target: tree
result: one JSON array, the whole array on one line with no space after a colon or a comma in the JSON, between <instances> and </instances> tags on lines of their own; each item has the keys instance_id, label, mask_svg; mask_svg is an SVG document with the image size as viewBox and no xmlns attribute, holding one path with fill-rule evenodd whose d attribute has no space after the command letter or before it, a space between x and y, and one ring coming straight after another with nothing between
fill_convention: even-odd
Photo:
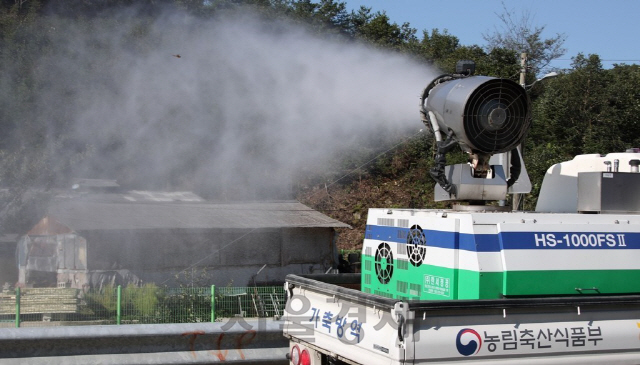
<instances>
[{"instance_id":1,"label":"tree","mask_svg":"<svg viewBox=\"0 0 640 365\"><path fill-rule=\"evenodd\" d=\"M345 34L349 33L349 15L346 10L346 3L332 0L321 0L317 3L310 0L299 0L295 1L277 0L272 3L273 11L280 16L284 16L288 19L312 29L318 33L322 33L326 35Z\"/></svg>"},{"instance_id":2,"label":"tree","mask_svg":"<svg viewBox=\"0 0 640 365\"><path fill-rule=\"evenodd\" d=\"M459 46L459 38L448 33L446 28L442 33L436 28L429 33L427 30L423 31L423 38L421 42L428 57L432 60L442 60L450 56Z\"/></svg>"},{"instance_id":3,"label":"tree","mask_svg":"<svg viewBox=\"0 0 640 365\"><path fill-rule=\"evenodd\" d=\"M46 161L52 154L47 150L46 135L47 123L36 117L34 93L38 86L34 76L34 69L39 51L43 51L44 38L37 21L37 13L40 8L40 3L36 1L26 3L21 1L9 6L3 3L0 9L0 64L2 68L0 77L0 233L15 233L24 232L34 224L42 206L37 203L45 201L47 197L41 193L43 189L37 192L28 188L36 186L46 189L53 173Z\"/></svg>"},{"instance_id":4,"label":"tree","mask_svg":"<svg viewBox=\"0 0 640 365\"><path fill-rule=\"evenodd\" d=\"M415 37L416 29L410 27L409 23L405 23L401 26L395 23L391 23L389 18L385 12L377 12L371 15L371 8L361 7L357 13L352 11L351 16L352 33L355 37L380 47L398 50L403 50L407 44L417 42L417 38Z\"/></svg>"},{"instance_id":5,"label":"tree","mask_svg":"<svg viewBox=\"0 0 640 365\"><path fill-rule=\"evenodd\" d=\"M631 147L640 146L640 136L637 131L640 126L640 105L638 101L637 86L640 81L640 65L615 65L613 69L603 70L599 55L578 55L573 60L572 69L563 73L557 78L538 84L537 88L543 88L545 92L540 92L534 100L533 107L533 125L527 138L524 159L533 184L532 199L527 205L527 209L535 208L535 200L545 172L554 163L568 160L579 154L621 152Z\"/></svg>"},{"instance_id":6,"label":"tree","mask_svg":"<svg viewBox=\"0 0 640 365\"><path fill-rule=\"evenodd\" d=\"M502 23L500 29L496 29L491 33L484 33L483 37L487 44L486 48L489 52L496 48L503 48L520 53L527 52L528 64L534 76L544 71L549 65L551 61L565 54L566 50L563 46L566 39L565 34L559 33L549 38L542 39L542 34L545 30L545 26L534 26L534 17L529 10L523 11L519 17L514 14L514 10L508 10L504 2L502 4L503 10L503 14L496 14Z\"/></svg>"}]
</instances>

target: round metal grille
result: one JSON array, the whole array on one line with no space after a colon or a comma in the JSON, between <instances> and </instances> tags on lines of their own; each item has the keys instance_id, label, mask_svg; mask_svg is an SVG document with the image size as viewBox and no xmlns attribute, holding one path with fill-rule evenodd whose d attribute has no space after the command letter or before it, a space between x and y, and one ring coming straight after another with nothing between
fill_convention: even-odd
<instances>
[{"instance_id":1,"label":"round metal grille","mask_svg":"<svg viewBox=\"0 0 640 365\"><path fill-rule=\"evenodd\" d=\"M470 96L465 106L463 120L465 133L474 150L486 153L500 153L509 151L516 147L522 140L530 125L529 108L529 100L524 89L515 82L504 79L493 79L479 86Z\"/></svg>"},{"instance_id":2,"label":"round metal grille","mask_svg":"<svg viewBox=\"0 0 640 365\"><path fill-rule=\"evenodd\" d=\"M407 241L407 253L409 260L413 266L418 267L422 264L424 259L426 255L426 238L424 233L422 229L419 225L413 225L410 229L408 234Z\"/></svg>"},{"instance_id":3,"label":"round metal grille","mask_svg":"<svg viewBox=\"0 0 640 365\"><path fill-rule=\"evenodd\" d=\"M388 284L393 274L393 254L388 244L383 242L378 247L376 251L375 258L375 270L379 281L383 284Z\"/></svg>"}]
</instances>

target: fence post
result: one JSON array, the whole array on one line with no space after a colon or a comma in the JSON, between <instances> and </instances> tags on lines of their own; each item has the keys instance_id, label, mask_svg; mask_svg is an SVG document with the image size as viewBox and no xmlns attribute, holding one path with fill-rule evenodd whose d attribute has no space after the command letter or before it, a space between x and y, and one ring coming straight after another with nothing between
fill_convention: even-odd
<instances>
[{"instance_id":1,"label":"fence post","mask_svg":"<svg viewBox=\"0 0 640 365\"><path fill-rule=\"evenodd\" d=\"M121 323L121 285L118 285L117 288L117 325L120 325Z\"/></svg>"},{"instance_id":2,"label":"fence post","mask_svg":"<svg viewBox=\"0 0 640 365\"><path fill-rule=\"evenodd\" d=\"M20 293L21 295L20 287L16 287L16 308L15 323L15 327L18 328L20 327Z\"/></svg>"},{"instance_id":3,"label":"fence post","mask_svg":"<svg viewBox=\"0 0 640 365\"><path fill-rule=\"evenodd\" d=\"M211 321L212 323L215 322L215 285L211 285Z\"/></svg>"}]
</instances>

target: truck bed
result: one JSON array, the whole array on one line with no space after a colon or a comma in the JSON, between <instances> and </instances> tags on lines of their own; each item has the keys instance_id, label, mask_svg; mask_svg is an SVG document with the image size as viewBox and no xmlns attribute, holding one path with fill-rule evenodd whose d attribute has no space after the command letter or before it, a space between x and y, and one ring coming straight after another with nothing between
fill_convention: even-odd
<instances>
[{"instance_id":1,"label":"truck bed","mask_svg":"<svg viewBox=\"0 0 640 365\"><path fill-rule=\"evenodd\" d=\"M613 360L633 364L640 363L640 295L588 295L470 300L448 300L428 301L392 299L347 288L360 280L358 274L328 274L308 276L288 275L286 287L289 295L284 333L295 343L299 343L318 353L316 364L322 364L331 359L338 362L357 364L407 364L456 362L461 363L495 363L498 359L512 363L600 363Z\"/></svg>"}]
</instances>

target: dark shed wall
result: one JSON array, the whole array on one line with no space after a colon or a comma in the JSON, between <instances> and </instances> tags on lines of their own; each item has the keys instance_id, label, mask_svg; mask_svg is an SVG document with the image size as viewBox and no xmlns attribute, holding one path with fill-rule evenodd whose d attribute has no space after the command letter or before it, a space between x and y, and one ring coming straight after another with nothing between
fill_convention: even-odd
<instances>
[{"instance_id":1,"label":"dark shed wall","mask_svg":"<svg viewBox=\"0 0 640 365\"><path fill-rule=\"evenodd\" d=\"M284 229L282 233L283 235L283 252L282 261L283 265L296 264L303 264L311 262L317 262L330 266L336 261L335 232L333 229L321 228L310 228L302 229L299 228L295 229Z\"/></svg>"},{"instance_id":2,"label":"dark shed wall","mask_svg":"<svg viewBox=\"0 0 640 365\"><path fill-rule=\"evenodd\" d=\"M334 232L333 228L278 228L249 230L241 229L176 230L97 231L83 232L79 233L87 240L87 263L89 271L127 269L146 282L167 283L175 280L175 275L188 268L205 269L213 276L212 285L227 285L232 281L234 285L247 285L251 283L253 276L264 264L268 265L255 280L262 282L281 282L288 273L303 273L324 272L335 263Z\"/></svg>"},{"instance_id":3,"label":"dark shed wall","mask_svg":"<svg viewBox=\"0 0 640 365\"><path fill-rule=\"evenodd\" d=\"M220 235L216 230L200 231L165 230L156 229L154 230L139 230L117 231L113 230L82 232L79 233L87 239L88 260L89 270L134 269L138 270L153 269L164 269L184 267L186 263L206 257L205 263L212 265L220 265L219 255L213 254L218 249L218 245L212 238Z\"/></svg>"},{"instance_id":4,"label":"dark shed wall","mask_svg":"<svg viewBox=\"0 0 640 365\"><path fill-rule=\"evenodd\" d=\"M16 263L16 242L4 242L0 241L0 287L8 283L11 287L17 282L18 278L18 269Z\"/></svg>"}]
</instances>

